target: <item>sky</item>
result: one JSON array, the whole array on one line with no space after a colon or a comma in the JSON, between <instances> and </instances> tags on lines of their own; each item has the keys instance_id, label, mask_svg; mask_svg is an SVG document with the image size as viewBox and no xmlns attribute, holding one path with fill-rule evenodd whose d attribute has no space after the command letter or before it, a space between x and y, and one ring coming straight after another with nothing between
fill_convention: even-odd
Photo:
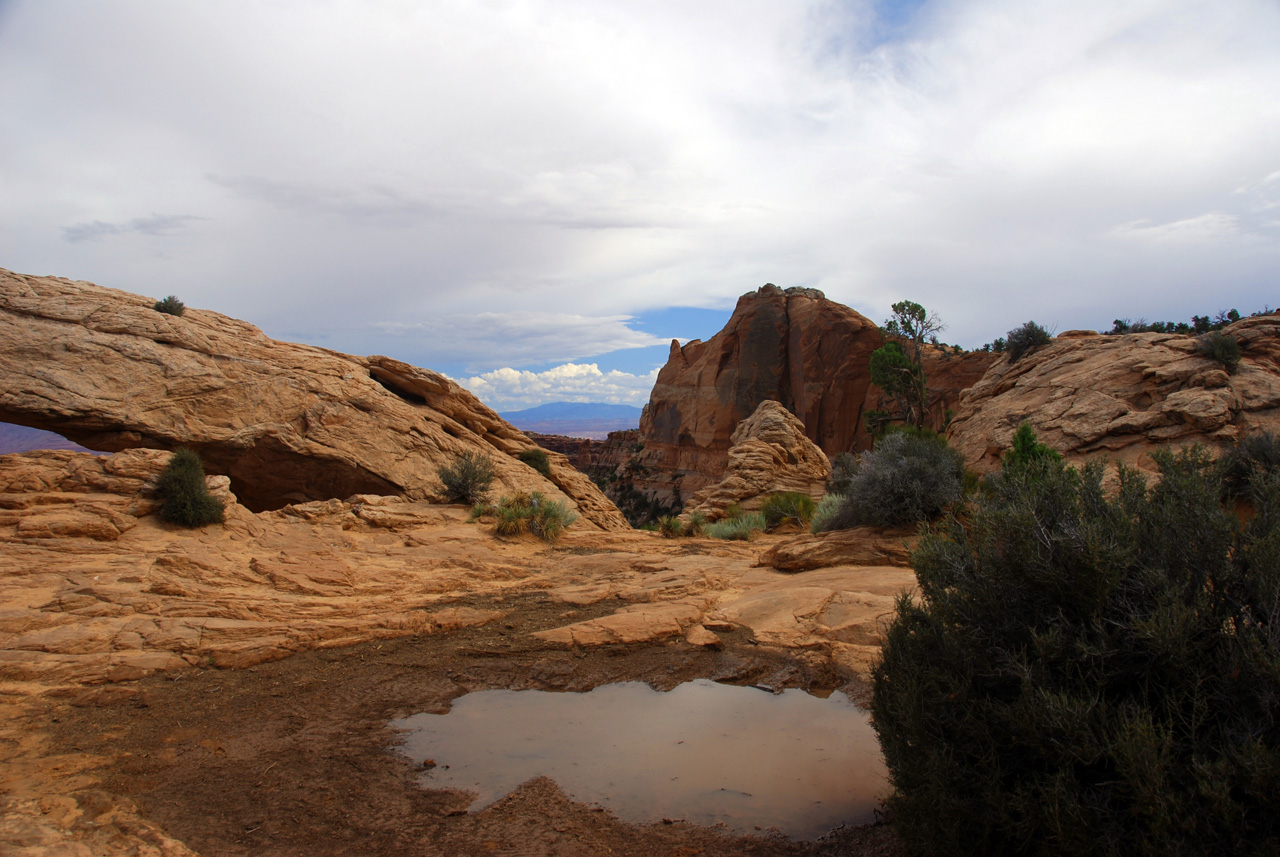
<instances>
[{"instance_id":1,"label":"sky","mask_svg":"<svg viewBox=\"0 0 1280 857\"><path fill-rule=\"evenodd\" d=\"M256 324L271 336L359 354L384 354L449 374L501 411L561 400L643 404L674 339L709 338L726 323L738 296L766 284L812 287L882 323L895 300L916 300L947 322L941 340L974 348L1031 319L1053 330L1110 328L1113 318L1180 320L1233 307L1246 313L1280 304L1280 3L1270 0L793 0L384 0L102 0L0 0L0 267L27 274L63 276L215 310Z\"/></svg>"}]
</instances>

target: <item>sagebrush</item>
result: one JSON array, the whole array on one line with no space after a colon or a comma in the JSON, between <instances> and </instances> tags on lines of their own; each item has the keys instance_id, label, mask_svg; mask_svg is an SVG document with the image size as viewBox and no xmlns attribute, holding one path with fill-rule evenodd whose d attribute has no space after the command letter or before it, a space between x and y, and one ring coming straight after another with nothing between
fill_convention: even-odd
<instances>
[{"instance_id":1,"label":"sagebrush","mask_svg":"<svg viewBox=\"0 0 1280 857\"><path fill-rule=\"evenodd\" d=\"M907 431L892 431L880 439L872 450L858 456L854 470L847 481L840 507L825 520L824 530L845 529L862 525L891 526L915 523L934 517L961 498L963 491L963 460L959 453L947 446L945 439L927 430L918 429Z\"/></svg>"},{"instance_id":2,"label":"sagebrush","mask_svg":"<svg viewBox=\"0 0 1280 857\"><path fill-rule=\"evenodd\" d=\"M450 463L437 467L437 474L443 486L445 501L473 505L485 502L488 498L492 485L497 475L492 461L482 453L468 451L454 455Z\"/></svg>"},{"instance_id":3,"label":"sagebrush","mask_svg":"<svg viewBox=\"0 0 1280 857\"><path fill-rule=\"evenodd\" d=\"M163 520L189 528L224 522L225 511L223 502L208 492L202 460L197 453L189 449L179 449L171 458L157 479L156 490L164 498L160 513Z\"/></svg>"}]
</instances>

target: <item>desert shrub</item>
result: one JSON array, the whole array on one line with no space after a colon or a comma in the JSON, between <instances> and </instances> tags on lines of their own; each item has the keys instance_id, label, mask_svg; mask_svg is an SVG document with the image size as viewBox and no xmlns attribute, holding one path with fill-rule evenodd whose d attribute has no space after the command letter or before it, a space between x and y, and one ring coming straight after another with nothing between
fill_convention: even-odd
<instances>
[{"instance_id":1,"label":"desert shrub","mask_svg":"<svg viewBox=\"0 0 1280 857\"><path fill-rule=\"evenodd\" d=\"M817 506L809 495L798 492L776 492L766 497L760 510L764 520L766 530L772 530L787 523L793 523L802 528L807 527Z\"/></svg>"},{"instance_id":2,"label":"desert shrub","mask_svg":"<svg viewBox=\"0 0 1280 857\"><path fill-rule=\"evenodd\" d=\"M765 529L764 517L759 513L742 513L737 516L712 523L706 526L705 534L710 537L725 540L748 540L755 534Z\"/></svg>"},{"instance_id":3,"label":"desert shrub","mask_svg":"<svg viewBox=\"0 0 1280 857\"><path fill-rule=\"evenodd\" d=\"M1005 349L1009 355L1009 362L1013 363L1035 348L1048 344L1052 338L1049 332L1034 321L1029 321L1018 327L1008 332Z\"/></svg>"},{"instance_id":4,"label":"desert shrub","mask_svg":"<svg viewBox=\"0 0 1280 857\"><path fill-rule=\"evenodd\" d=\"M546 478L550 479L551 475L549 460L546 450L539 447L535 447L523 450L518 454L518 460L531 467Z\"/></svg>"},{"instance_id":5,"label":"desert shrub","mask_svg":"<svg viewBox=\"0 0 1280 857\"><path fill-rule=\"evenodd\" d=\"M1221 363L1228 373L1234 374L1239 366L1241 355L1239 343L1234 337L1215 330L1198 338L1196 345L1197 353Z\"/></svg>"},{"instance_id":6,"label":"desert shrub","mask_svg":"<svg viewBox=\"0 0 1280 857\"><path fill-rule=\"evenodd\" d=\"M691 537L699 536L703 534L707 525L706 515L699 511L695 511L690 513L684 528L684 535Z\"/></svg>"},{"instance_id":7,"label":"desert shrub","mask_svg":"<svg viewBox=\"0 0 1280 857\"><path fill-rule=\"evenodd\" d=\"M845 501L844 494L827 493L818 503L811 518L810 531L816 534L828 529L827 523L834 516Z\"/></svg>"},{"instance_id":8,"label":"desert shrub","mask_svg":"<svg viewBox=\"0 0 1280 857\"><path fill-rule=\"evenodd\" d=\"M491 486L496 477L496 471L491 460L481 453L468 451L455 455L450 463L437 467L437 474L444 487L445 502L459 502L473 505L487 500Z\"/></svg>"},{"instance_id":9,"label":"desert shrub","mask_svg":"<svg viewBox=\"0 0 1280 857\"><path fill-rule=\"evenodd\" d=\"M530 533L548 542L555 542L567 527L577 520L577 514L569 511L565 501L549 501L542 493L536 491L528 494L522 492L512 496L501 498L493 510L496 520L495 532L503 537Z\"/></svg>"},{"instance_id":10,"label":"desert shrub","mask_svg":"<svg viewBox=\"0 0 1280 857\"><path fill-rule=\"evenodd\" d=\"M1002 458L1002 465L1005 470L1024 467L1036 462L1049 460L1059 461L1063 458L1056 450L1038 441L1030 423L1023 421L1014 433L1011 448L1005 452Z\"/></svg>"},{"instance_id":11,"label":"desert shrub","mask_svg":"<svg viewBox=\"0 0 1280 857\"><path fill-rule=\"evenodd\" d=\"M852 478L858 467L857 456L850 452L843 452L836 455L832 463L832 470L827 483L827 495L833 494L842 495L847 493Z\"/></svg>"},{"instance_id":12,"label":"desert shrub","mask_svg":"<svg viewBox=\"0 0 1280 857\"><path fill-rule=\"evenodd\" d=\"M926 430L892 431L878 441L874 449L861 455L840 506L825 522L824 530L845 529L861 525L890 526L914 523L934 517L962 497L963 462L959 453L947 446L945 439Z\"/></svg>"},{"instance_id":13,"label":"desert shrub","mask_svg":"<svg viewBox=\"0 0 1280 857\"><path fill-rule=\"evenodd\" d=\"M873 716L894 789L886 804L899 834L919 852L940 855L1135 855L1272 854L1280 852L1280 516L1280 488L1272 478L1247 527L1223 508L1216 471L1201 449L1156 455L1163 479L1150 490L1135 472L1122 469L1115 494L1104 494L1100 463L1079 471L1048 458L998 474L962 520L951 518L924 537L911 557L920 582L917 597L901 596L873 680Z\"/></svg>"},{"instance_id":14,"label":"desert shrub","mask_svg":"<svg viewBox=\"0 0 1280 857\"><path fill-rule=\"evenodd\" d=\"M678 538L684 535L684 524L678 517L670 515L661 517L658 521L658 530L663 537L668 538Z\"/></svg>"},{"instance_id":15,"label":"desert shrub","mask_svg":"<svg viewBox=\"0 0 1280 857\"><path fill-rule=\"evenodd\" d=\"M1259 483L1263 477L1280 472L1280 436L1266 431L1241 437L1234 447L1221 456L1218 463L1227 495L1235 497L1249 497L1254 491L1255 483Z\"/></svg>"},{"instance_id":16,"label":"desert shrub","mask_svg":"<svg viewBox=\"0 0 1280 857\"><path fill-rule=\"evenodd\" d=\"M174 295L170 295L155 302L153 306L154 310L161 313L177 316L181 316L185 310L185 304Z\"/></svg>"},{"instance_id":17,"label":"desert shrub","mask_svg":"<svg viewBox=\"0 0 1280 857\"><path fill-rule=\"evenodd\" d=\"M171 458L157 479L156 491L165 498L160 512L163 521L190 528L194 528L213 523L221 523L224 519L224 504L208 491L202 461L199 455L190 449L179 449Z\"/></svg>"}]
</instances>

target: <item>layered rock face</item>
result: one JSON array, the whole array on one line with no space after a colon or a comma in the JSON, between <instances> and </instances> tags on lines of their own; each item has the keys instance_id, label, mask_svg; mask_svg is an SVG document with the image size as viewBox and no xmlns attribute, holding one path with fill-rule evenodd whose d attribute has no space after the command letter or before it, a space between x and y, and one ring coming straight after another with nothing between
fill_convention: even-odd
<instances>
[{"instance_id":1,"label":"layered rock face","mask_svg":"<svg viewBox=\"0 0 1280 857\"><path fill-rule=\"evenodd\" d=\"M767 495L776 492L800 492L819 500L824 492L831 469L827 456L805 435L803 424L777 402L767 401L761 403L754 413L739 424L731 437L726 474L721 481L694 494L685 507L685 513L700 512L710 521L720 520L729 506L736 504L748 511L758 509Z\"/></svg>"},{"instance_id":2,"label":"layered rock face","mask_svg":"<svg viewBox=\"0 0 1280 857\"><path fill-rule=\"evenodd\" d=\"M677 490L685 497L722 479L733 432L765 400L775 401L799 418L809 439L830 455L856 447L870 381L867 370L870 354L884 342L876 325L852 309L829 300L818 290L793 288L784 290L770 284L741 297L726 327L705 343L696 339L682 347L673 342L668 362L661 370L641 422L642 462L656 476L640 488L653 496L672 498Z\"/></svg>"},{"instance_id":3,"label":"layered rock face","mask_svg":"<svg viewBox=\"0 0 1280 857\"><path fill-rule=\"evenodd\" d=\"M154 311L151 298L58 278L24 276L0 270L0 420L54 431L88 448L111 451L142 447L165 449L187 446L201 453L209 473L226 475L240 501L254 511L363 493L428 499L440 489L436 469L464 451L488 454L499 473L495 491L539 490L576 508L587 526L621 530L629 525L609 500L561 455L552 453L550 482L514 457L535 444L465 390L440 374L382 356L360 357L270 339L254 326L207 310L189 309L180 318Z\"/></svg>"},{"instance_id":4,"label":"layered rock face","mask_svg":"<svg viewBox=\"0 0 1280 857\"><path fill-rule=\"evenodd\" d=\"M669 505L718 482L724 474L733 431L765 400L777 401L800 420L809 439L828 455L869 449L872 440L863 417L868 410L890 408L869 377L870 354L885 342L876 324L850 308L826 299L819 290L768 286L742 296L726 327L706 342L695 340L682 347L673 342L668 362L660 372L639 429L644 450L637 462L635 488L652 499ZM940 430L945 426L946 412L957 407L960 391L976 382L997 357L979 352L956 355L942 348L925 347L924 366L934 398L929 415L930 427Z\"/></svg>"},{"instance_id":5,"label":"layered rock face","mask_svg":"<svg viewBox=\"0 0 1280 857\"><path fill-rule=\"evenodd\" d=\"M1280 315L1244 319L1224 330L1241 344L1243 359L1235 374L1228 374L1221 364L1196 352L1197 340L1192 336L1156 333L1101 336L1087 331L1070 331L1012 364L1003 356L979 382L961 396L960 408L948 432L951 444L963 453L968 467L984 472L996 469L1019 423L1029 420L1041 440L1076 462L1102 456L1147 470L1154 469L1149 452L1161 446L1203 443L1215 446L1235 441L1243 433L1280 430Z\"/></svg>"}]
</instances>

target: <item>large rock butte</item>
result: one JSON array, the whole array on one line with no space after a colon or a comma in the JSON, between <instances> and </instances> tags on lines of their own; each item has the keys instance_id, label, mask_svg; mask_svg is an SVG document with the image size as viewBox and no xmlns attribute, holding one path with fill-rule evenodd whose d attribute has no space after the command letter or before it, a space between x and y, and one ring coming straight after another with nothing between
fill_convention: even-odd
<instances>
[{"instance_id":1,"label":"large rock butte","mask_svg":"<svg viewBox=\"0 0 1280 857\"><path fill-rule=\"evenodd\" d=\"M207 310L189 309L180 317L155 312L151 298L59 278L24 276L0 269L0 421L49 430L96 450L190 447L201 454L210 473L228 475L233 493L251 510L275 509L290 503L372 494L428 500L440 490L436 469L464 451L489 455L499 472L495 491L538 490L577 509L585 526L619 531L629 526L613 504L560 454L551 453L549 481L515 457L535 444L464 389L442 375L383 356L361 357L270 339L252 325Z\"/></svg>"},{"instance_id":2,"label":"large rock butte","mask_svg":"<svg viewBox=\"0 0 1280 857\"><path fill-rule=\"evenodd\" d=\"M850 308L826 298L820 290L801 288L782 289L769 284L741 297L727 325L708 341L693 340L682 347L673 341L667 364L661 369L639 427L643 451L630 483L647 497L669 504L709 487L724 478L734 429L766 399L778 402L802 422L806 436L830 457L845 451L870 449L871 440L864 417L868 410L886 407L879 390L871 384L868 365L871 353L885 343L877 324ZM960 391L976 382L996 357L979 352L960 355L929 346L923 359L934 399L929 416L932 428L943 429L947 411L957 404Z\"/></svg>"},{"instance_id":3,"label":"large rock butte","mask_svg":"<svg viewBox=\"0 0 1280 857\"><path fill-rule=\"evenodd\" d=\"M1241 320L1223 331L1240 342L1243 358L1237 372L1229 375L1221 364L1198 353L1194 336L1159 333L1099 335L1089 331L1070 331L1012 363L1004 356L961 398L960 408L948 431L950 443L963 453L967 466L980 472L995 470L1018 425L1028 420L1040 439L1075 463L1103 456L1148 471L1155 469L1149 453L1157 448L1202 443L1215 447L1234 442L1241 434L1280 430L1280 315L1266 315Z\"/></svg>"}]
</instances>

